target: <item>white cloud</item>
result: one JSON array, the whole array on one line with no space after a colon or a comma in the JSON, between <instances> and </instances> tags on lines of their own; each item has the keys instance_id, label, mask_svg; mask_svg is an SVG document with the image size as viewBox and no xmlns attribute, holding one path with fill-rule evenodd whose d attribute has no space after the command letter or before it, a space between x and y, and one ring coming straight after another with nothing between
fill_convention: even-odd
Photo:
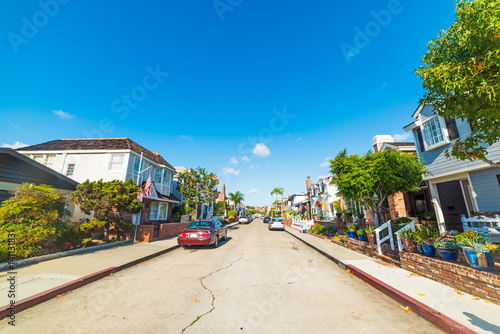
<instances>
[{"instance_id":1,"label":"white cloud","mask_svg":"<svg viewBox=\"0 0 500 334\"><path fill-rule=\"evenodd\" d=\"M70 114L61 110L54 110L53 113L61 119L66 120L70 119L74 116Z\"/></svg>"},{"instance_id":2,"label":"white cloud","mask_svg":"<svg viewBox=\"0 0 500 334\"><path fill-rule=\"evenodd\" d=\"M246 161L247 162L251 160L246 156L243 156L241 159L242 161Z\"/></svg>"},{"instance_id":3,"label":"white cloud","mask_svg":"<svg viewBox=\"0 0 500 334\"><path fill-rule=\"evenodd\" d=\"M302 139L302 137L299 137L295 140L298 142L300 142Z\"/></svg>"},{"instance_id":4,"label":"white cloud","mask_svg":"<svg viewBox=\"0 0 500 334\"><path fill-rule=\"evenodd\" d=\"M222 170L224 174L239 175L240 173L241 172L232 168L222 168Z\"/></svg>"},{"instance_id":5,"label":"white cloud","mask_svg":"<svg viewBox=\"0 0 500 334\"><path fill-rule=\"evenodd\" d=\"M256 170L260 169L260 166L256 165L250 165L250 168L251 170L256 169Z\"/></svg>"},{"instance_id":6,"label":"white cloud","mask_svg":"<svg viewBox=\"0 0 500 334\"><path fill-rule=\"evenodd\" d=\"M238 162L237 158L233 157L230 159L230 163L233 164L237 164Z\"/></svg>"},{"instance_id":7,"label":"white cloud","mask_svg":"<svg viewBox=\"0 0 500 334\"><path fill-rule=\"evenodd\" d=\"M258 156L259 157L265 157L270 155L270 151L268 147L263 143L258 143L254 148L252 152L254 154Z\"/></svg>"},{"instance_id":8,"label":"white cloud","mask_svg":"<svg viewBox=\"0 0 500 334\"><path fill-rule=\"evenodd\" d=\"M259 190L255 188L250 189L248 192L247 190L247 194L258 193L259 193Z\"/></svg>"},{"instance_id":9,"label":"white cloud","mask_svg":"<svg viewBox=\"0 0 500 334\"><path fill-rule=\"evenodd\" d=\"M329 163L330 158L328 157L326 157L324 163L323 161L320 165L320 167L328 167L330 165L330 161Z\"/></svg>"},{"instance_id":10,"label":"white cloud","mask_svg":"<svg viewBox=\"0 0 500 334\"><path fill-rule=\"evenodd\" d=\"M411 135L411 133L407 132L408 133L401 134L397 134L393 135L393 137L395 141L405 141L410 139Z\"/></svg>"},{"instance_id":11,"label":"white cloud","mask_svg":"<svg viewBox=\"0 0 500 334\"><path fill-rule=\"evenodd\" d=\"M192 136L184 135L180 135L179 138L181 140L192 141L194 138Z\"/></svg>"},{"instance_id":12,"label":"white cloud","mask_svg":"<svg viewBox=\"0 0 500 334\"><path fill-rule=\"evenodd\" d=\"M9 148L16 149L24 147L29 146L29 145L19 142L21 141L16 141L15 143L11 145L11 144L4 143L0 146L3 148Z\"/></svg>"}]
</instances>

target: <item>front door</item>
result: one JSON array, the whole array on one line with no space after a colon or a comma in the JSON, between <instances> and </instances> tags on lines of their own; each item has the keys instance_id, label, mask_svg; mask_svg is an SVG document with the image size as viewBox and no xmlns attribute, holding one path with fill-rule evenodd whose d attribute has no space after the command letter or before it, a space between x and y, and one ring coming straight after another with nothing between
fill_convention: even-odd
<instances>
[{"instance_id":1,"label":"front door","mask_svg":"<svg viewBox=\"0 0 500 334\"><path fill-rule=\"evenodd\" d=\"M467 206L464 197L462 190L462 186L460 180L455 180L453 181L445 182L437 184L438 193L441 206L445 219L447 229L452 230L462 230L461 215L464 214L468 214Z\"/></svg>"}]
</instances>

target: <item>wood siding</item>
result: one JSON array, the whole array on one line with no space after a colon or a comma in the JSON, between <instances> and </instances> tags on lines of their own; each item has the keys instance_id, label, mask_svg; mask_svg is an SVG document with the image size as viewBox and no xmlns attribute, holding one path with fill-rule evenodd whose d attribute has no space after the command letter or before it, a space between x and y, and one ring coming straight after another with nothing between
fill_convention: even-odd
<instances>
[{"instance_id":1,"label":"wood siding","mask_svg":"<svg viewBox=\"0 0 500 334\"><path fill-rule=\"evenodd\" d=\"M445 155L445 151L453 146L454 140L452 140L450 144L434 149L423 152L419 149L419 154L430 175L424 176L424 179L431 179L435 178L459 173L488 167L488 165L481 161L460 161L454 158L449 159ZM471 131L469 124L465 121L458 119L456 121L456 127L461 138L467 137ZM494 161L500 161L500 141L488 148L489 153L487 157ZM423 123L430 119L434 114L432 106L425 106L419 116L422 123Z\"/></svg>"},{"instance_id":2,"label":"wood siding","mask_svg":"<svg viewBox=\"0 0 500 334\"><path fill-rule=\"evenodd\" d=\"M475 192L478 205L479 206L478 211L484 212L487 211L500 211L500 186L496 175L500 175L500 168L491 168L489 169L471 172L469 175Z\"/></svg>"}]
</instances>

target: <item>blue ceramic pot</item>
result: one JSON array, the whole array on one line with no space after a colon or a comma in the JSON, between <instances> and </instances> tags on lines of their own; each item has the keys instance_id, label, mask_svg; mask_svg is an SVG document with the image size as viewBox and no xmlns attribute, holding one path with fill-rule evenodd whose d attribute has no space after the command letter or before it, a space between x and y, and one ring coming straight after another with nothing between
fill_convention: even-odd
<instances>
[{"instance_id":1,"label":"blue ceramic pot","mask_svg":"<svg viewBox=\"0 0 500 334\"><path fill-rule=\"evenodd\" d=\"M494 260L493 255L491 251L482 251L477 253L471 248L461 248L470 266L475 269L480 270L486 271L490 271L494 270Z\"/></svg>"},{"instance_id":2,"label":"blue ceramic pot","mask_svg":"<svg viewBox=\"0 0 500 334\"><path fill-rule=\"evenodd\" d=\"M356 232L352 232L348 231L347 234L349 238L351 238L355 239Z\"/></svg>"},{"instance_id":3,"label":"blue ceramic pot","mask_svg":"<svg viewBox=\"0 0 500 334\"><path fill-rule=\"evenodd\" d=\"M441 256L442 260L449 262L456 262L458 258L458 250L445 249L439 248L441 249L437 249L438 254Z\"/></svg>"},{"instance_id":4,"label":"blue ceramic pot","mask_svg":"<svg viewBox=\"0 0 500 334\"><path fill-rule=\"evenodd\" d=\"M358 239L361 241L366 241L366 237L363 235L358 235Z\"/></svg>"},{"instance_id":5,"label":"blue ceramic pot","mask_svg":"<svg viewBox=\"0 0 500 334\"><path fill-rule=\"evenodd\" d=\"M422 245L422 249L425 256L432 257L434 257L436 252L436 250L434 246L432 245Z\"/></svg>"}]
</instances>

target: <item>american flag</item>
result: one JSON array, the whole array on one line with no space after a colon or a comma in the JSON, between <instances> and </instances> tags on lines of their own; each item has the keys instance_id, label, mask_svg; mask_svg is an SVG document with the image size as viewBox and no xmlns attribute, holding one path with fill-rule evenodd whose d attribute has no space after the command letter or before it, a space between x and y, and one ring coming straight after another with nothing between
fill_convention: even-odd
<instances>
[{"instance_id":1,"label":"american flag","mask_svg":"<svg viewBox=\"0 0 500 334\"><path fill-rule=\"evenodd\" d=\"M148 197L150 196L152 191L151 186L152 186L152 182L151 175L146 182L144 190L144 196Z\"/></svg>"}]
</instances>

